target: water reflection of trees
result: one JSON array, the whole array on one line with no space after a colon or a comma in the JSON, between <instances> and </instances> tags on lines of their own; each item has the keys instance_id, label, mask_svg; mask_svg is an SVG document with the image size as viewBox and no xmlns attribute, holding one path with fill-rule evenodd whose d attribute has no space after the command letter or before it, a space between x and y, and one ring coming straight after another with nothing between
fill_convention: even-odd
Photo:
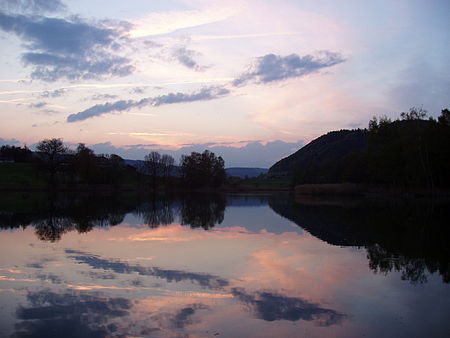
<instances>
[{"instance_id":1,"label":"water reflection of trees","mask_svg":"<svg viewBox=\"0 0 450 338\"><path fill-rule=\"evenodd\" d=\"M450 215L449 204L426 201L415 201L391 202L376 200L314 200L307 198L303 198L295 202L291 200L276 199L270 200L270 205L274 211L296 223L316 237L332 245L366 247L369 266L376 273L400 272L403 279L416 283L426 282L428 273L438 272L446 283L450 282L450 270L449 253L450 241L447 225Z\"/></svg>"},{"instance_id":2,"label":"water reflection of trees","mask_svg":"<svg viewBox=\"0 0 450 338\"><path fill-rule=\"evenodd\" d=\"M37 237L42 240L53 242L60 240L62 235L71 231L76 231L80 233L86 233L97 227L105 227L112 226L122 223L127 213L132 213L136 216L145 224L152 228L173 223L178 216L181 224L208 229L223 221L226 202L224 196L212 194L200 194L185 196L170 197L166 196L153 196L149 197L132 195L130 196L122 195L43 195L38 198L13 194L12 198L16 200L9 207L0 202L0 228L7 229L34 226ZM16 211L13 206L23 206Z\"/></svg>"},{"instance_id":3,"label":"water reflection of trees","mask_svg":"<svg viewBox=\"0 0 450 338\"><path fill-rule=\"evenodd\" d=\"M36 204L32 197L28 196L12 196L17 205L26 206L16 212L10 210L4 211L0 211L0 227L13 229L19 227L25 228L29 226L33 226L39 239L54 242L59 240L63 234L72 231L76 231L80 233L88 232L97 227L113 226L122 223L125 213L130 211L130 203L124 203L121 197L115 196L71 195L44 195L40 196L44 201Z\"/></svg>"},{"instance_id":4,"label":"water reflection of trees","mask_svg":"<svg viewBox=\"0 0 450 338\"><path fill-rule=\"evenodd\" d=\"M193 228L197 228L200 227L206 230L211 228L218 224L222 223L224 218L224 214L226 203L224 196L216 194L210 194L206 195L202 194L203 195L198 195L194 198L186 198L182 199L180 211L181 224L185 225L189 225Z\"/></svg>"},{"instance_id":5,"label":"water reflection of trees","mask_svg":"<svg viewBox=\"0 0 450 338\"><path fill-rule=\"evenodd\" d=\"M174 211L175 206L173 199L164 198L159 199L154 199L150 201L145 202L136 207L132 214L134 214L142 219L143 223L147 224L150 228L156 228L162 225L167 225L173 223L175 218Z\"/></svg>"}]
</instances>

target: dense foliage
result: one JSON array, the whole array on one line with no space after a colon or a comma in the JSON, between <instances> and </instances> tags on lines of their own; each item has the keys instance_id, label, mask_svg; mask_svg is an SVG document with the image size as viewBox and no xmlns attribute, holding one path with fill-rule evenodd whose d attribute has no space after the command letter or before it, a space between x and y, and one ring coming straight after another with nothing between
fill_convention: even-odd
<instances>
[{"instance_id":1,"label":"dense foliage","mask_svg":"<svg viewBox=\"0 0 450 338\"><path fill-rule=\"evenodd\" d=\"M193 188L218 187L224 183L226 177L226 173L224 167L224 160L220 156L218 157L213 153L207 150L206 149L203 153L193 152L188 156L182 156L181 163L181 169L183 181L188 187Z\"/></svg>"},{"instance_id":2,"label":"dense foliage","mask_svg":"<svg viewBox=\"0 0 450 338\"><path fill-rule=\"evenodd\" d=\"M96 154L84 144L80 143L75 150L68 149L61 139L52 138L43 140L36 145L37 151L33 153L29 149L11 146L1 146L0 151L0 159L2 163L0 173L6 173L8 179L5 183L0 180L0 188L28 187L33 188L42 188L43 185L48 187L77 188L88 187L94 185L121 187L125 186L155 191L160 190L215 188L222 186L225 181L226 175L224 167L224 160L206 149L203 153L192 152L190 156L182 156L181 167L176 167L174 158L166 154L162 155L155 151L150 152L141 163L135 166L128 165L124 159L117 155ZM16 162L25 162L21 168Z\"/></svg>"},{"instance_id":3,"label":"dense foliage","mask_svg":"<svg viewBox=\"0 0 450 338\"><path fill-rule=\"evenodd\" d=\"M344 130L331 132L316 139L295 153L275 164L268 173L273 176L292 176L296 184L332 183L343 183L348 182L377 184L402 188L424 188L429 189L450 187L450 154L450 114L447 109L443 110L438 120L426 119L426 110L413 108L409 112L401 113L401 119L393 121L386 117L374 118L369 122L369 130Z\"/></svg>"},{"instance_id":4,"label":"dense foliage","mask_svg":"<svg viewBox=\"0 0 450 338\"><path fill-rule=\"evenodd\" d=\"M26 147L23 148L14 146L6 145L4 145L0 147L0 157L3 161L20 162L26 162L30 161L32 156L32 152Z\"/></svg>"}]
</instances>

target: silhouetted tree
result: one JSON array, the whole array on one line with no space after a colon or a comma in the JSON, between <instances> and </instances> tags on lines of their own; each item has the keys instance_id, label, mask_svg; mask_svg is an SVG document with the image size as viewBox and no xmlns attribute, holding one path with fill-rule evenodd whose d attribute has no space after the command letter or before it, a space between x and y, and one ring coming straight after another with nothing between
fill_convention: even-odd
<instances>
[{"instance_id":1,"label":"silhouetted tree","mask_svg":"<svg viewBox=\"0 0 450 338\"><path fill-rule=\"evenodd\" d=\"M79 143L75 154L73 160L73 164L75 171L84 182L93 183L97 170L98 170L97 165L97 160L94 154L93 150L86 147L84 143Z\"/></svg>"},{"instance_id":2,"label":"silhouetted tree","mask_svg":"<svg viewBox=\"0 0 450 338\"><path fill-rule=\"evenodd\" d=\"M161 164L164 177L167 179L170 175L174 165L174 159L172 156L165 154L161 156Z\"/></svg>"},{"instance_id":3,"label":"silhouetted tree","mask_svg":"<svg viewBox=\"0 0 450 338\"><path fill-rule=\"evenodd\" d=\"M401 119L404 120L424 120L427 116L428 112L424 109L420 107L413 107L409 109L409 112L402 112L400 115Z\"/></svg>"},{"instance_id":4,"label":"silhouetted tree","mask_svg":"<svg viewBox=\"0 0 450 338\"><path fill-rule=\"evenodd\" d=\"M17 162L26 162L30 161L32 156L32 152L25 146L24 148L13 146L7 145L3 145L0 149L0 157Z\"/></svg>"},{"instance_id":5,"label":"silhouetted tree","mask_svg":"<svg viewBox=\"0 0 450 338\"><path fill-rule=\"evenodd\" d=\"M147 173L151 176L152 180L152 188L155 192L156 188L156 182L157 178L161 173L161 156L158 152L154 151L153 151L144 157L144 165Z\"/></svg>"},{"instance_id":6,"label":"silhouetted tree","mask_svg":"<svg viewBox=\"0 0 450 338\"><path fill-rule=\"evenodd\" d=\"M60 166L62 158L62 155L66 153L68 149L64 145L61 139L53 138L51 139L45 139L39 142L36 148L42 155L43 159L47 166L50 176L51 182L54 183L54 177Z\"/></svg>"},{"instance_id":7,"label":"silhouetted tree","mask_svg":"<svg viewBox=\"0 0 450 338\"><path fill-rule=\"evenodd\" d=\"M450 126L450 113L449 109L444 109L441 111L441 115L438 118L438 122L444 125Z\"/></svg>"},{"instance_id":8,"label":"silhouetted tree","mask_svg":"<svg viewBox=\"0 0 450 338\"><path fill-rule=\"evenodd\" d=\"M203 153L193 152L188 156L182 156L181 161L181 170L183 179L187 186L192 188L211 187L218 187L224 183L226 177L226 173L224 167L224 160L220 156L218 157L212 152L206 149Z\"/></svg>"},{"instance_id":9,"label":"silhouetted tree","mask_svg":"<svg viewBox=\"0 0 450 338\"><path fill-rule=\"evenodd\" d=\"M107 177L107 181L108 183L112 183L114 186L118 186L122 179L125 173L127 167L125 162L123 158L118 155L114 154L105 157L108 159L108 167L104 170L108 173Z\"/></svg>"}]
</instances>

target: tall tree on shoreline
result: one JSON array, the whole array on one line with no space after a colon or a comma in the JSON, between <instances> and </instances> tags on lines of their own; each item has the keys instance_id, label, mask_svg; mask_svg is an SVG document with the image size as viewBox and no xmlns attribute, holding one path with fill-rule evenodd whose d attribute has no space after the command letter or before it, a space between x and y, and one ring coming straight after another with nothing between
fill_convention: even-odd
<instances>
[{"instance_id":1,"label":"tall tree on shoreline","mask_svg":"<svg viewBox=\"0 0 450 338\"><path fill-rule=\"evenodd\" d=\"M50 139L45 139L39 142L36 148L42 155L44 161L47 166L50 176L51 183L54 183L54 179L56 173L60 167L62 154L63 155L67 153L67 147L63 145L63 141L59 138L54 138Z\"/></svg>"}]
</instances>

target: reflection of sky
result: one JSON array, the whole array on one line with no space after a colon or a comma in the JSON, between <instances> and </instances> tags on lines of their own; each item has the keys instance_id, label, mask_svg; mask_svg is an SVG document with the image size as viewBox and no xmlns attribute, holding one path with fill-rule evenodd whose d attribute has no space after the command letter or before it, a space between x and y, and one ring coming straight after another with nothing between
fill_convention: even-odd
<instances>
[{"instance_id":1,"label":"reflection of sky","mask_svg":"<svg viewBox=\"0 0 450 338\"><path fill-rule=\"evenodd\" d=\"M219 227L230 227L237 226L244 224L247 231L257 233L264 229L270 232L280 234L284 232L290 232L294 231L300 233L304 230L290 221L272 211L267 202L263 202L258 199L254 199L248 198L243 201L235 198L227 200L227 205L225 211L225 218L223 222L214 226ZM143 226L142 216L128 212L122 222L129 226L139 228ZM180 220L178 216L174 218L179 222Z\"/></svg>"},{"instance_id":2,"label":"reflection of sky","mask_svg":"<svg viewBox=\"0 0 450 338\"><path fill-rule=\"evenodd\" d=\"M218 333L222 336L293 337L301 333L311 337L439 336L448 326L445 316L450 310L450 289L436 276L431 276L427 284L416 286L400 280L398 272L386 276L373 274L369 269L365 251L331 246L306 233L274 213L266 205L259 207L228 207L222 224L207 231L175 223L155 228L127 226L133 216L127 216L123 225L104 229L96 229L86 234L66 233L58 243L39 242L31 227L24 230L2 231L0 239L3 254L0 259L0 326L5 335L13 334L51 337L51 329L69 330L63 336L86 336L88 332L95 336L113 335L148 336L211 336Z\"/></svg>"}]
</instances>

